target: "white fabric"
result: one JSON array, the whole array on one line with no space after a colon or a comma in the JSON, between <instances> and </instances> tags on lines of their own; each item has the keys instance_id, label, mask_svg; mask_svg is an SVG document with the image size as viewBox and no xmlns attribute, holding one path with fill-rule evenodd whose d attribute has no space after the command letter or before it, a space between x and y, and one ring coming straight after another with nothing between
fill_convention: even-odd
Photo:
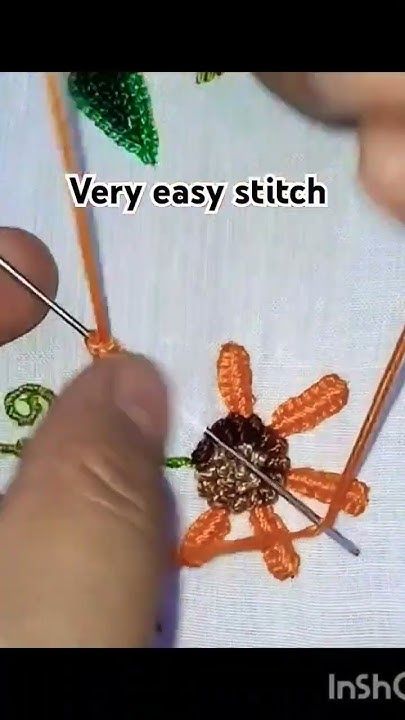
<instances>
[{"instance_id":1,"label":"white fabric","mask_svg":"<svg viewBox=\"0 0 405 720\"><path fill-rule=\"evenodd\" d=\"M258 412L266 419L279 402L301 391L326 373L337 372L351 384L348 408L314 431L291 439L290 454L294 466L308 465L333 471L341 471L403 322L405 266L404 228L379 213L362 194L356 182L356 144L351 134L324 129L290 110L259 87L249 74L228 74L207 85L195 86L193 73L151 73L147 75L160 136L160 163L156 169L148 168L109 141L87 120L80 121L88 171L96 172L102 181L227 181L232 183L271 172L299 182L307 172L316 172L329 191L328 209L239 209L231 206L229 189L219 214L207 217L201 209L157 209L144 197L136 216L123 215L119 209L98 209L95 214L115 335L130 349L148 354L160 364L171 380L174 414L167 454L190 454L206 425L224 412L216 390L215 363L220 344L231 339L244 345L251 355ZM259 554L229 556L198 570L183 569L180 576L178 622L175 644L179 647L403 646L405 639L405 570L404 393L397 399L360 476L371 486L371 504L362 518L340 517L339 528L362 547L362 555L356 560L326 538L296 543L303 561L299 578L280 584L267 573ZM91 325L91 314L75 239L66 189L47 114L42 78L37 74L3 73L0 77L0 224L23 227L46 240L60 267L59 301L84 322ZM40 382L56 390L89 359L78 336L51 313L39 328L0 351L0 392L5 392L23 382ZM170 471L182 531L207 507L198 496L191 471ZM0 412L0 440L9 442L23 434ZM280 503L279 511L292 528L302 524L296 513ZM15 461L2 458L0 468L2 484L8 483ZM241 531L242 520L233 526Z\"/></svg>"}]
</instances>

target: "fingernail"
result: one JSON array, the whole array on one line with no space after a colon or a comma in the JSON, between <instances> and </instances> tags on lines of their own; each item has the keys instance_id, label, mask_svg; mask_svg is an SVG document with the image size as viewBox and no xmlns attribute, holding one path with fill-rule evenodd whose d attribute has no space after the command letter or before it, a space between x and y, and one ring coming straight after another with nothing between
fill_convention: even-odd
<instances>
[{"instance_id":1,"label":"fingernail","mask_svg":"<svg viewBox=\"0 0 405 720\"><path fill-rule=\"evenodd\" d=\"M145 438L151 442L161 444L165 441L168 423L168 402L166 386L159 372L153 364L142 356L128 356L122 366L116 380L114 391L115 404L137 427Z\"/></svg>"}]
</instances>

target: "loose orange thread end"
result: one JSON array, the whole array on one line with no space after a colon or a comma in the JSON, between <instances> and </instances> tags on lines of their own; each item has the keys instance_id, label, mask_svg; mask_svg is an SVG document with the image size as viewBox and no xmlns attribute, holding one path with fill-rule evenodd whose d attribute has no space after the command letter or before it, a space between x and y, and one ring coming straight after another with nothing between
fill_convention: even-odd
<instances>
[{"instance_id":1,"label":"loose orange thread end","mask_svg":"<svg viewBox=\"0 0 405 720\"><path fill-rule=\"evenodd\" d=\"M87 348L92 357L97 358L102 358L108 355L115 354L122 351L122 347L114 338L110 338L105 342L101 340L97 330L93 330L86 339L85 342Z\"/></svg>"}]
</instances>

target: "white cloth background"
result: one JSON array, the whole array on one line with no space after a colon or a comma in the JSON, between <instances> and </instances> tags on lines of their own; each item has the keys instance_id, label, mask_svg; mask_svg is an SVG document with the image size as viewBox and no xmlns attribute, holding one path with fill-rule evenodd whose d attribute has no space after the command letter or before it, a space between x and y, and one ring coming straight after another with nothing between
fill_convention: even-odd
<instances>
[{"instance_id":1,"label":"white cloth background","mask_svg":"<svg viewBox=\"0 0 405 720\"><path fill-rule=\"evenodd\" d=\"M316 172L329 191L328 209L232 208L229 191L217 216L208 216L200 209L157 209L145 197L136 216L124 215L117 209L100 208L95 212L114 333L129 348L153 356L171 380L174 414L167 454L189 454L199 439L203 428L224 413L216 391L215 362L220 344L231 339L244 345L251 355L258 412L266 419L279 402L304 389L326 373L337 372L351 384L348 408L316 430L290 440L292 465L341 471L404 319L405 230L375 209L362 194L356 182L356 145L351 133L327 130L299 116L258 86L249 74L228 74L206 86L195 86L193 73L151 73L147 75L160 137L160 162L156 169L148 168L109 141L86 118L81 121L87 168L104 181L226 181L230 184L270 172L299 182L307 172ZM400 394L360 475L371 487L370 509L358 520L341 516L338 527L362 547L358 560L347 554L326 537L296 544L302 558L301 574L292 582L279 583L268 574L258 553L221 558L199 570L183 569L180 573L178 623L174 644L178 647L402 646L405 641L405 571L404 394ZM60 267L59 301L86 324L93 324L75 239L65 183L50 127L41 77L37 74L3 73L0 77L0 224L25 228L46 240ZM51 313L39 328L0 351L0 393L25 382L40 382L56 390L89 359L79 337ZM167 473L174 491L182 531L207 506L198 498L192 472L188 470ZM0 412L0 440L11 441L22 433ZM6 485L16 463L4 457L0 462L1 482ZM280 504L278 508L291 527L302 525L295 512Z\"/></svg>"}]
</instances>

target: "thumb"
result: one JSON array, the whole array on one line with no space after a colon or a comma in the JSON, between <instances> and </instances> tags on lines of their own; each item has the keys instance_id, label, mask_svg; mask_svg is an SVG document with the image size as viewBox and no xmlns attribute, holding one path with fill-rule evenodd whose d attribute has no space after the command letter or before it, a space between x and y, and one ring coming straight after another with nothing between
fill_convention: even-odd
<instances>
[{"instance_id":1,"label":"thumb","mask_svg":"<svg viewBox=\"0 0 405 720\"><path fill-rule=\"evenodd\" d=\"M131 647L148 645L153 636L157 618L160 584L169 554L164 541L164 502L160 474L167 423L167 399L163 383L153 366L143 358L124 353L95 362L73 381L53 404L34 438L26 444L18 473L3 501L0 517L0 645L9 647Z\"/></svg>"}]
</instances>

